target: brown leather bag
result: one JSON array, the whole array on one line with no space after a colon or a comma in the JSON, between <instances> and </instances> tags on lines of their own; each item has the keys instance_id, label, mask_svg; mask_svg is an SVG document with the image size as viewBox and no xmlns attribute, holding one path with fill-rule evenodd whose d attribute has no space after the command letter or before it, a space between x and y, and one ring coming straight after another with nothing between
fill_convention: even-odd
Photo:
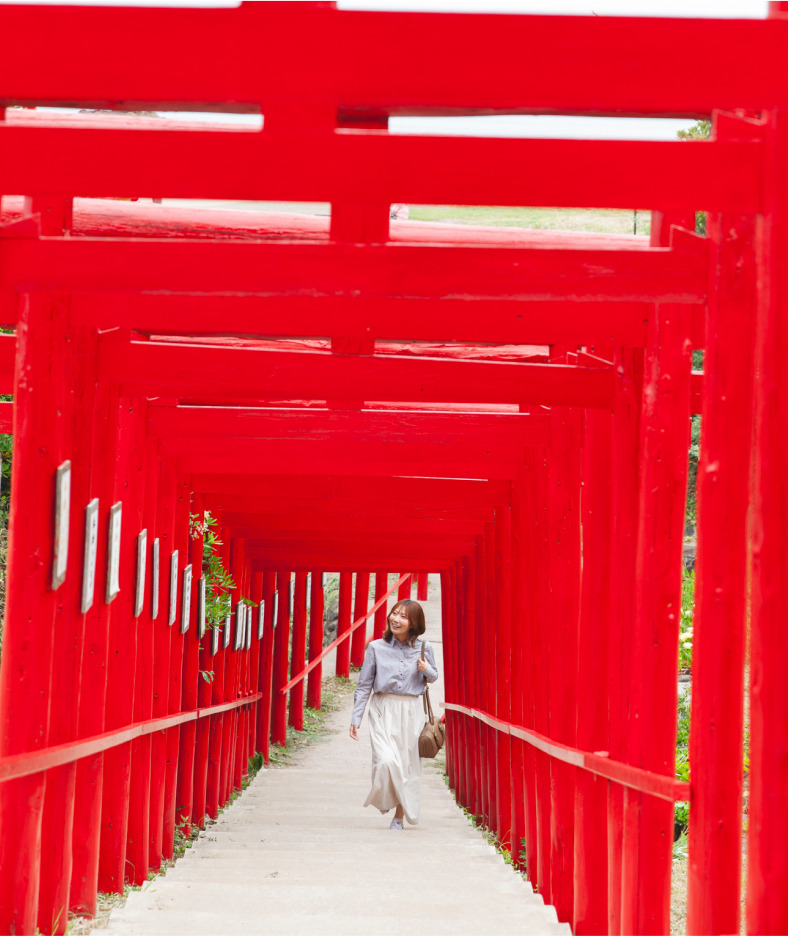
<instances>
[{"instance_id":1,"label":"brown leather bag","mask_svg":"<svg viewBox=\"0 0 788 936\"><path fill-rule=\"evenodd\" d=\"M427 720L419 738L419 757L424 758L434 758L443 746L445 739L445 729L443 723L434 716L431 706L428 686L425 686L425 691L423 697L425 715ZM422 647L421 658L424 660L425 644L422 640Z\"/></svg>"}]
</instances>

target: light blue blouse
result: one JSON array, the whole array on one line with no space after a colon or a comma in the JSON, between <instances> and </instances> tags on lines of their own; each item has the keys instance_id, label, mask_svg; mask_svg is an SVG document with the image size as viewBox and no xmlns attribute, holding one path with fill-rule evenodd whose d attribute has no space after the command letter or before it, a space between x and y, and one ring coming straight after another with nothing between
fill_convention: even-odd
<instances>
[{"instance_id":1,"label":"light blue blouse","mask_svg":"<svg viewBox=\"0 0 788 936\"><path fill-rule=\"evenodd\" d=\"M373 690L377 693L390 693L415 696L424 694L426 682L431 684L439 678L431 645L417 638L413 647L392 637L390 643L381 638L373 641L368 645L354 696L354 706L351 724L360 726L369 696ZM418 660L421 656L422 643L425 643L425 659L429 668L424 674L418 671Z\"/></svg>"}]
</instances>

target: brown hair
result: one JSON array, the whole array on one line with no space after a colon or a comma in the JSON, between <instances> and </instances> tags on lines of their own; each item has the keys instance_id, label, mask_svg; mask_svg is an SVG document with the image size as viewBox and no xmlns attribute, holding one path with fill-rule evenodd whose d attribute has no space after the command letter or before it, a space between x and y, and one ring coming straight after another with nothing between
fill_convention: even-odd
<instances>
[{"instance_id":1,"label":"brown hair","mask_svg":"<svg viewBox=\"0 0 788 936\"><path fill-rule=\"evenodd\" d=\"M404 609L409 620L409 637L407 642L413 647L415 643L416 638L424 634L426 628L424 612L422 606L416 601L409 599L405 599L392 606L387 617L387 627L383 635L383 639L390 643L393 638L393 634L390 624L390 617L393 612L398 609Z\"/></svg>"}]
</instances>

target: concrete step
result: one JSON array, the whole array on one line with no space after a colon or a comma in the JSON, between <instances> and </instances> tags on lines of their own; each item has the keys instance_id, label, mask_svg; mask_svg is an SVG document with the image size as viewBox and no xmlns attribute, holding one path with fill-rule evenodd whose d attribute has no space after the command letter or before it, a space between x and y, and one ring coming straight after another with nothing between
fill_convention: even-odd
<instances>
[{"instance_id":1,"label":"concrete step","mask_svg":"<svg viewBox=\"0 0 788 936\"><path fill-rule=\"evenodd\" d=\"M302 749L288 766L261 770L245 792L212 823L172 869L129 895L125 907L112 910L107 936L168 934L172 936L235 933L247 936L384 936L484 936L506 932L507 936L571 936L568 926L558 924L555 912L503 859L457 807L436 764L424 763L421 824L393 834L388 827L391 817L362 806L368 791L370 764L366 725L361 726L362 743L354 743L347 735L351 704L349 698L343 709L327 719L332 733L325 742ZM439 618L439 588L433 588L426 610L431 635ZM435 705L442 699L441 681L430 689ZM434 644L441 670L440 644Z\"/></svg>"}]
</instances>

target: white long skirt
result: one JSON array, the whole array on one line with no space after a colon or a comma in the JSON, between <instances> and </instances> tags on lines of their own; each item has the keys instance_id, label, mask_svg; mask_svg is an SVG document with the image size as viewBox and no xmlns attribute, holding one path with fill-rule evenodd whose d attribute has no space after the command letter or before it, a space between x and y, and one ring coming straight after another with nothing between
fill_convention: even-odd
<instances>
[{"instance_id":1,"label":"white long skirt","mask_svg":"<svg viewBox=\"0 0 788 936\"><path fill-rule=\"evenodd\" d=\"M420 813L421 785L421 762L418 749L418 740L425 723L422 697L417 696L382 693L374 693L367 712L372 751L372 785L364 806L373 805L384 814L400 804L409 823L417 825Z\"/></svg>"}]
</instances>

